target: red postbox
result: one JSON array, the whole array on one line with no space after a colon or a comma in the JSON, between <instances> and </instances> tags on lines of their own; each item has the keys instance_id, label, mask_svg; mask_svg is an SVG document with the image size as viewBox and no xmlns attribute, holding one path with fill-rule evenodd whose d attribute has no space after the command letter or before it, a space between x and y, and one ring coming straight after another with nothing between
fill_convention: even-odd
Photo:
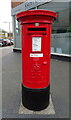
<instances>
[{"instance_id":1,"label":"red postbox","mask_svg":"<svg viewBox=\"0 0 71 120\"><path fill-rule=\"evenodd\" d=\"M22 44L22 101L23 105L29 109L34 110L36 111L41 110L45 108L49 105L50 87L50 40L51 36L52 22L56 17L56 13L51 11L43 10L28 10L30 11L25 11L17 14L16 16L18 21L19 21L21 26Z\"/></svg>"}]
</instances>

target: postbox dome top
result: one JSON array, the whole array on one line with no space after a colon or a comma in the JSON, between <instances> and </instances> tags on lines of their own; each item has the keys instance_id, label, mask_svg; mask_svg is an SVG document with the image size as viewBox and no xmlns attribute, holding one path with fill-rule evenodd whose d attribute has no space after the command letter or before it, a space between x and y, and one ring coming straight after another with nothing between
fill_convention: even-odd
<instances>
[{"instance_id":1,"label":"postbox dome top","mask_svg":"<svg viewBox=\"0 0 71 120\"><path fill-rule=\"evenodd\" d=\"M30 19L27 21L30 21L31 16L33 20L34 18L34 21L36 16L38 17L36 18L37 20L40 15L41 17L40 18L40 22L43 16L45 21L45 17L50 17L51 19L51 21L55 19L56 17L56 13L52 11L44 10L26 10L28 11L24 11L17 14L16 17L18 21L23 22L25 20Z\"/></svg>"}]
</instances>

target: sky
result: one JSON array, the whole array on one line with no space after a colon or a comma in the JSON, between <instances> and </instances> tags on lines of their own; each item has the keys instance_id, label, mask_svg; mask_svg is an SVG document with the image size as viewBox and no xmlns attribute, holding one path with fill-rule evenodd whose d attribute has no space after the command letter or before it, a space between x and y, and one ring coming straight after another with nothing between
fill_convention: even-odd
<instances>
[{"instance_id":1,"label":"sky","mask_svg":"<svg viewBox=\"0 0 71 120\"><path fill-rule=\"evenodd\" d=\"M10 32L8 31L12 32L12 23L11 10L11 0L0 0L0 29L2 29L8 32ZM9 24L10 22L10 26L9 28Z\"/></svg>"}]
</instances>

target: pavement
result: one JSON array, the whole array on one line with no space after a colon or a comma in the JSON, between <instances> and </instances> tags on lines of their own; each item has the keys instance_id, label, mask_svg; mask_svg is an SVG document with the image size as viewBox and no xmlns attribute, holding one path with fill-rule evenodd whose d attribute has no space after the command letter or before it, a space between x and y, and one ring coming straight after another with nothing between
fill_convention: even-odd
<instances>
[{"instance_id":1,"label":"pavement","mask_svg":"<svg viewBox=\"0 0 71 120\"><path fill-rule=\"evenodd\" d=\"M21 78L22 80L21 73L21 53L19 53L13 52L13 48L11 45L10 47L6 47L0 48L0 56L2 50L2 118L69 118L69 62L63 61L52 59L51 60L51 74L50 72L51 78L51 94L54 107L55 111L55 114L53 115L42 115L38 114L40 115L23 114L19 114L19 109L21 101ZM1 80L0 82L0 87L1 85ZM1 99L0 101L1 103Z\"/></svg>"}]
</instances>

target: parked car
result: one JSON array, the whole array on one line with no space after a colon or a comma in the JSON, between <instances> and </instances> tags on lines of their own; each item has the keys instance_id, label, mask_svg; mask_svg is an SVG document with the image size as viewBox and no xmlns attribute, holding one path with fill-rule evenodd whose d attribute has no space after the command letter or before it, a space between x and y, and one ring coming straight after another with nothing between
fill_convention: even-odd
<instances>
[{"instance_id":1,"label":"parked car","mask_svg":"<svg viewBox=\"0 0 71 120\"><path fill-rule=\"evenodd\" d=\"M1 38L0 41L0 46L6 46L7 44L6 40L5 42L4 39Z\"/></svg>"},{"instance_id":2,"label":"parked car","mask_svg":"<svg viewBox=\"0 0 71 120\"><path fill-rule=\"evenodd\" d=\"M11 45L11 42L8 38L7 41L7 45Z\"/></svg>"},{"instance_id":3,"label":"parked car","mask_svg":"<svg viewBox=\"0 0 71 120\"><path fill-rule=\"evenodd\" d=\"M0 39L0 47L2 47L3 43L2 45L2 40L4 39Z\"/></svg>"},{"instance_id":4,"label":"parked car","mask_svg":"<svg viewBox=\"0 0 71 120\"><path fill-rule=\"evenodd\" d=\"M7 46L7 40L5 39L3 39L2 44L3 42L3 46Z\"/></svg>"},{"instance_id":5,"label":"parked car","mask_svg":"<svg viewBox=\"0 0 71 120\"><path fill-rule=\"evenodd\" d=\"M8 39L2 39L1 37L0 42L0 46L7 46L15 44L14 43L13 38L12 40Z\"/></svg>"},{"instance_id":6,"label":"parked car","mask_svg":"<svg viewBox=\"0 0 71 120\"><path fill-rule=\"evenodd\" d=\"M14 43L14 40L12 38L11 40L11 45L15 44Z\"/></svg>"},{"instance_id":7,"label":"parked car","mask_svg":"<svg viewBox=\"0 0 71 120\"><path fill-rule=\"evenodd\" d=\"M9 39L4 39L4 41L6 44L7 45L11 45L11 43Z\"/></svg>"}]
</instances>

